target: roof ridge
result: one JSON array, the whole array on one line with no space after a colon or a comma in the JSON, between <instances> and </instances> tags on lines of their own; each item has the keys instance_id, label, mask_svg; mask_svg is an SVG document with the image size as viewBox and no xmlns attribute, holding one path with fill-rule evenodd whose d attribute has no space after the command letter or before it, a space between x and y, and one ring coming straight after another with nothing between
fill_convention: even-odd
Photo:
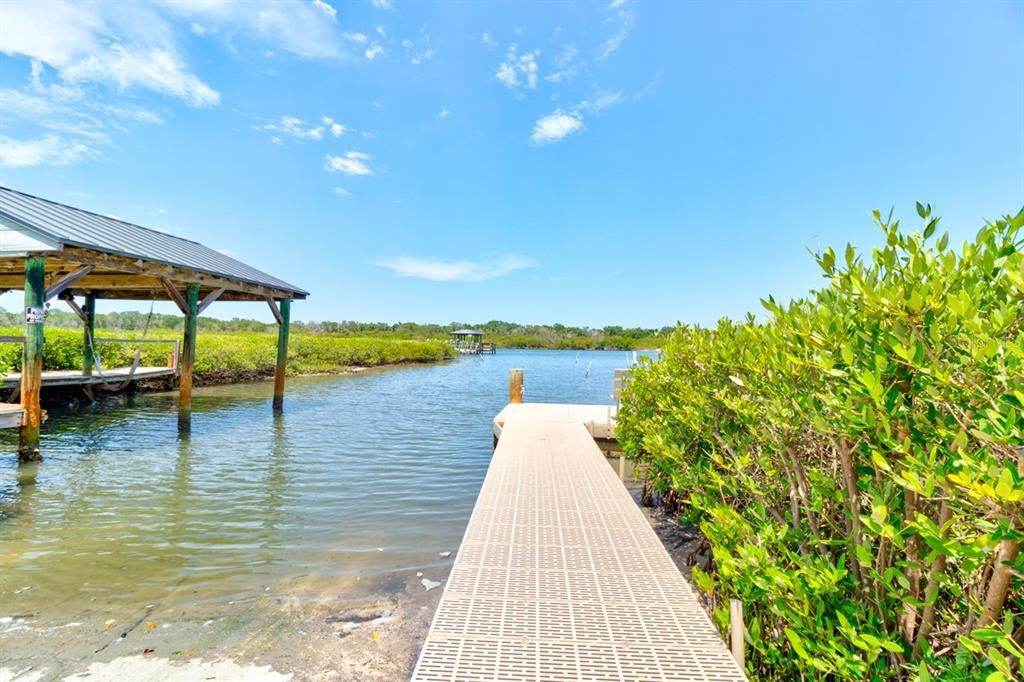
<instances>
[{"instance_id":1,"label":"roof ridge","mask_svg":"<svg viewBox=\"0 0 1024 682\"><path fill-rule=\"evenodd\" d=\"M0 189L75 211L88 214L93 216L107 220L112 220L128 226L156 234L169 237L201 246L205 246L201 242L183 237L167 232L144 226L119 218L74 206L43 197L2 185L0 185Z\"/></svg>"}]
</instances>

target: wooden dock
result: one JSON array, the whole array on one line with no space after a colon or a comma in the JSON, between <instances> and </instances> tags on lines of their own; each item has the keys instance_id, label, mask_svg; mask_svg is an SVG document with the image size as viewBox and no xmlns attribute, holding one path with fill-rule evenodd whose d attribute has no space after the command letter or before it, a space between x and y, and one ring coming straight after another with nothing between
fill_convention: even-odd
<instances>
[{"instance_id":1,"label":"wooden dock","mask_svg":"<svg viewBox=\"0 0 1024 682\"><path fill-rule=\"evenodd\" d=\"M43 371L41 375L41 384L42 388L57 386L92 386L109 382L115 384L123 382L129 378L133 381L139 381L175 375L176 371L173 367L137 367L133 375L130 367L121 367L102 371L102 376L97 372L87 375L79 370L55 370ZM18 371L3 376L3 387L8 389L18 387L21 382L21 375Z\"/></svg>"},{"instance_id":2,"label":"wooden dock","mask_svg":"<svg viewBox=\"0 0 1024 682\"><path fill-rule=\"evenodd\" d=\"M595 423L611 423L606 406L511 404L495 419L496 449L444 593L412 677L417 682L531 680L538 682L593 680L624 682L666 680L738 681L746 679L719 634L645 518L603 456L592 435Z\"/></svg>"}]
</instances>

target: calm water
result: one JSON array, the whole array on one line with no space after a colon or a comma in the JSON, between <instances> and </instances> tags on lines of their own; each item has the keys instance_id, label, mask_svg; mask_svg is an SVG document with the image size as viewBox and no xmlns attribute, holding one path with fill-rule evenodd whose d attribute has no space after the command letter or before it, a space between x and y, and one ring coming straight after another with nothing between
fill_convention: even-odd
<instances>
[{"instance_id":1,"label":"calm water","mask_svg":"<svg viewBox=\"0 0 1024 682\"><path fill-rule=\"evenodd\" d=\"M0 432L0 617L29 613L42 622L60 622L96 614L119 616L154 602L209 613L218 605L254 599L268 589L315 592L386 579L390 575L439 567L439 551L457 549L491 456L491 419L506 404L508 368L525 368L526 401L609 403L613 369L628 362L624 352L577 352L509 351L440 365L371 372L352 376L290 380L283 416L271 415L269 383L196 390L191 438L180 440L176 432L176 394L151 394L72 410L52 408L44 428L42 465L16 466L17 431Z\"/></svg>"}]
</instances>

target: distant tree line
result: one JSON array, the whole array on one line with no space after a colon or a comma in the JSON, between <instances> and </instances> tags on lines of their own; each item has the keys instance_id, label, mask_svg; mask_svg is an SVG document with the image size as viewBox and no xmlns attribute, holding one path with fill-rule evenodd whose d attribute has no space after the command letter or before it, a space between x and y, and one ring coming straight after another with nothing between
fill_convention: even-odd
<instances>
[{"instance_id":1,"label":"distant tree line","mask_svg":"<svg viewBox=\"0 0 1024 682\"><path fill-rule=\"evenodd\" d=\"M467 328L484 331L485 340L506 348L633 349L659 347L675 327L650 328L634 327L630 328L614 325L597 328L561 325L526 325L494 319L485 323L453 322L446 324L363 322L347 321L332 321L292 322L294 332L353 337L388 337L400 339L446 339L452 330ZM107 330L138 331L147 328L166 330L182 330L184 321L181 315L154 314L138 311L99 313L96 318L96 328ZM201 332L275 332L276 324L241 318L227 320L201 316L198 322ZM77 328L82 324L74 313L53 307L48 311L47 326L59 328ZM20 312L10 312L0 308L0 327L18 327L24 323Z\"/></svg>"}]
</instances>

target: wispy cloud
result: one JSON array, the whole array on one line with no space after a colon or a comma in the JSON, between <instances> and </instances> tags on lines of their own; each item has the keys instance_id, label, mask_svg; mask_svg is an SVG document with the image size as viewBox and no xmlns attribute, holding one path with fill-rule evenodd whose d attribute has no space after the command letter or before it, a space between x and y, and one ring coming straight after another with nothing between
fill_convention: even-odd
<instances>
[{"instance_id":1,"label":"wispy cloud","mask_svg":"<svg viewBox=\"0 0 1024 682\"><path fill-rule=\"evenodd\" d=\"M489 32L483 32L479 37L480 42L489 49L494 50L498 48L499 46L498 42L493 38Z\"/></svg>"},{"instance_id":2,"label":"wispy cloud","mask_svg":"<svg viewBox=\"0 0 1024 682\"><path fill-rule=\"evenodd\" d=\"M65 138L57 135L49 134L36 139L24 139L20 140L5 136L0 136L0 167L15 168L41 166L67 166L87 158L91 158L99 154L96 150L83 142Z\"/></svg>"},{"instance_id":3,"label":"wispy cloud","mask_svg":"<svg viewBox=\"0 0 1024 682\"><path fill-rule=\"evenodd\" d=\"M534 145L544 145L557 142L571 135L584 130L584 114L596 114L607 108L623 102L624 98L621 92L603 92L598 93L592 100L584 100L578 103L568 110L557 109L552 113L539 119L535 124L530 140Z\"/></svg>"},{"instance_id":4,"label":"wispy cloud","mask_svg":"<svg viewBox=\"0 0 1024 682\"><path fill-rule=\"evenodd\" d=\"M484 281L504 276L516 271L534 266L535 262L531 259L514 255L509 255L498 258L478 261L464 260L449 260L403 256L386 259L375 264L390 270L404 277L416 278L442 282L463 281Z\"/></svg>"},{"instance_id":5,"label":"wispy cloud","mask_svg":"<svg viewBox=\"0 0 1024 682\"><path fill-rule=\"evenodd\" d=\"M550 74L545 76L543 80L555 83L560 83L570 79L576 75L581 64L579 57L579 51L575 44L568 44L557 54L554 60L555 71Z\"/></svg>"},{"instance_id":6,"label":"wispy cloud","mask_svg":"<svg viewBox=\"0 0 1024 682\"><path fill-rule=\"evenodd\" d=\"M346 134L349 130L347 127L328 116L323 116L321 121L328 129L333 137L338 138Z\"/></svg>"},{"instance_id":7,"label":"wispy cloud","mask_svg":"<svg viewBox=\"0 0 1024 682\"><path fill-rule=\"evenodd\" d=\"M329 3L322 0L311 0L314 7L322 12L333 21L336 21L337 10Z\"/></svg>"},{"instance_id":8,"label":"wispy cloud","mask_svg":"<svg viewBox=\"0 0 1024 682\"><path fill-rule=\"evenodd\" d=\"M371 0L373 7L386 10L392 8L392 0Z\"/></svg>"},{"instance_id":9,"label":"wispy cloud","mask_svg":"<svg viewBox=\"0 0 1024 682\"><path fill-rule=\"evenodd\" d=\"M334 191L337 195L342 196L348 198L353 196L352 192L342 187L334 187Z\"/></svg>"},{"instance_id":10,"label":"wispy cloud","mask_svg":"<svg viewBox=\"0 0 1024 682\"><path fill-rule=\"evenodd\" d=\"M506 87L518 93L524 88L535 89L538 81L538 66L537 59L541 53L539 49L519 54L517 45L513 44L508 47L504 59L495 72L495 78Z\"/></svg>"},{"instance_id":11,"label":"wispy cloud","mask_svg":"<svg viewBox=\"0 0 1024 682\"><path fill-rule=\"evenodd\" d=\"M364 56L369 60L373 60L384 52L384 48L380 44L375 41L364 51Z\"/></svg>"},{"instance_id":12,"label":"wispy cloud","mask_svg":"<svg viewBox=\"0 0 1024 682\"><path fill-rule=\"evenodd\" d=\"M542 145L559 141L571 134L581 131L583 127L583 118L578 112L564 112L558 109L555 112L543 117L537 121L530 139L535 144Z\"/></svg>"},{"instance_id":13,"label":"wispy cloud","mask_svg":"<svg viewBox=\"0 0 1024 682\"><path fill-rule=\"evenodd\" d=\"M425 28L421 31L421 38L418 42L408 39L402 41L401 44L405 49L407 58L410 63L414 65L420 64L433 58L434 54L429 33L428 34Z\"/></svg>"},{"instance_id":14,"label":"wispy cloud","mask_svg":"<svg viewBox=\"0 0 1024 682\"><path fill-rule=\"evenodd\" d=\"M275 134L271 137L280 140L282 135L296 139L318 141L323 139L325 128L321 125L312 125L294 116L284 115L277 121L251 126L254 130L267 131Z\"/></svg>"},{"instance_id":15,"label":"wispy cloud","mask_svg":"<svg viewBox=\"0 0 1024 682\"><path fill-rule=\"evenodd\" d=\"M602 60L607 59L619 49L630 32L635 21L635 14L628 0L613 0L609 5L609 9L614 10L614 16L608 20L614 27L615 33L603 43L597 52L597 59Z\"/></svg>"},{"instance_id":16,"label":"wispy cloud","mask_svg":"<svg viewBox=\"0 0 1024 682\"><path fill-rule=\"evenodd\" d=\"M348 151L344 156L326 155L325 160L325 169L329 172L340 172L347 175L354 176L368 176L373 175L373 170L369 167L368 163L371 157L367 154L355 151Z\"/></svg>"}]
</instances>

